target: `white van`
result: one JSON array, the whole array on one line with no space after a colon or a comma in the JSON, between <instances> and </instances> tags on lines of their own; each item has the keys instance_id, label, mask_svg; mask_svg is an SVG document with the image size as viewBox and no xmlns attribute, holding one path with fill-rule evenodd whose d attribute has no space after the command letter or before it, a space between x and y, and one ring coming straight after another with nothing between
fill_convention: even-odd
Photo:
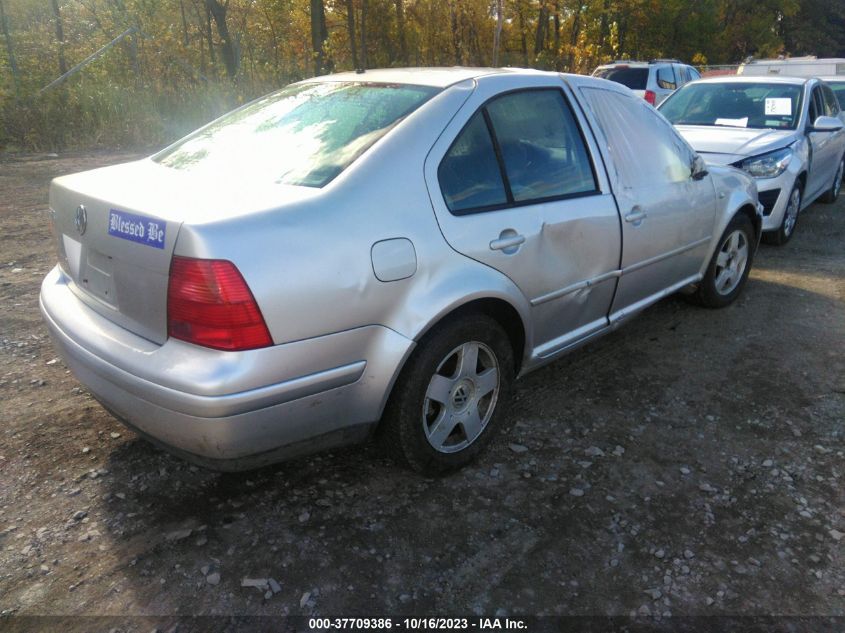
<instances>
[{"instance_id":1,"label":"white van","mask_svg":"<svg viewBox=\"0 0 845 633\"><path fill-rule=\"evenodd\" d=\"M775 75L801 77L813 77L837 75L845 75L845 58L825 58L819 59L814 56L774 59L753 60L739 66L737 75L756 76Z\"/></svg>"}]
</instances>

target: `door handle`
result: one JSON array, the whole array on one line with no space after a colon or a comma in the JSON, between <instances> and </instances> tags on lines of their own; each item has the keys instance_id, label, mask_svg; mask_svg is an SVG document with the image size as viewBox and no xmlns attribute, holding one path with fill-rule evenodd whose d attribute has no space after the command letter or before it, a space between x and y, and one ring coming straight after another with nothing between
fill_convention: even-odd
<instances>
[{"instance_id":1,"label":"door handle","mask_svg":"<svg viewBox=\"0 0 845 633\"><path fill-rule=\"evenodd\" d=\"M520 234L513 235L510 235L493 240L489 244L489 248L492 250L501 250L506 252L511 251L525 242L526 238Z\"/></svg>"},{"instance_id":2,"label":"door handle","mask_svg":"<svg viewBox=\"0 0 845 633\"><path fill-rule=\"evenodd\" d=\"M647 217L647 213L638 206L634 206L628 214L624 216L625 221L631 223L637 224Z\"/></svg>"}]
</instances>

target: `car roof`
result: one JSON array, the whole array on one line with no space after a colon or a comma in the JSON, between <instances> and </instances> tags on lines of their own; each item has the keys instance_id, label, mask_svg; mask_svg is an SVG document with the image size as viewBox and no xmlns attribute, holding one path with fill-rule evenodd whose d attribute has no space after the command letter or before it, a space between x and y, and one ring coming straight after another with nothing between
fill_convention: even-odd
<instances>
[{"instance_id":1,"label":"car roof","mask_svg":"<svg viewBox=\"0 0 845 633\"><path fill-rule=\"evenodd\" d=\"M619 60L600 65L596 68L607 68L617 66L627 66L646 67L650 65L647 61L620 60Z\"/></svg>"},{"instance_id":2,"label":"car roof","mask_svg":"<svg viewBox=\"0 0 845 633\"><path fill-rule=\"evenodd\" d=\"M845 75L836 75L832 76L822 76L816 77L828 83L841 83L845 82Z\"/></svg>"},{"instance_id":3,"label":"car roof","mask_svg":"<svg viewBox=\"0 0 845 633\"><path fill-rule=\"evenodd\" d=\"M515 74L540 74L544 73L533 69L513 68L455 67L428 67L426 68L393 68L371 69L361 72L344 72L320 76L305 80L305 82L363 82L420 85L444 88L468 79L474 79L485 75L510 73Z\"/></svg>"},{"instance_id":4,"label":"car roof","mask_svg":"<svg viewBox=\"0 0 845 633\"><path fill-rule=\"evenodd\" d=\"M720 76L696 80L696 83L775 83L797 85L803 85L815 78L811 77L769 76L754 76L736 75L734 76Z\"/></svg>"},{"instance_id":5,"label":"car roof","mask_svg":"<svg viewBox=\"0 0 845 633\"><path fill-rule=\"evenodd\" d=\"M533 76L543 75L563 79L573 86L592 86L626 93L628 89L618 83L586 75L553 72L526 68L506 67L502 68L462 67L432 68L411 68L369 69L362 73L356 72L344 72L307 79L300 83L334 82L353 82L419 85L444 88L469 79L477 79L496 75Z\"/></svg>"},{"instance_id":6,"label":"car roof","mask_svg":"<svg viewBox=\"0 0 845 633\"><path fill-rule=\"evenodd\" d=\"M662 64L675 64L685 66L690 65L677 59L663 58L658 58L647 61L641 60L616 60L597 66L597 68L610 68L616 66L622 66L645 67L656 66Z\"/></svg>"}]
</instances>

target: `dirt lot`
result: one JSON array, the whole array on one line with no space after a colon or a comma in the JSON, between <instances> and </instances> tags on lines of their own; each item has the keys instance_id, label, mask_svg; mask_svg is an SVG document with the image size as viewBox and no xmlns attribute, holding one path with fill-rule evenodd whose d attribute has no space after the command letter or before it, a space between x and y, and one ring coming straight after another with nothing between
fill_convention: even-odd
<instances>
[{"instance_id":1,"label":"dirt lot","mask_svg":"<svg viewBox=\"0 0 845 633\"><path fill-rule=\"evenodd\" d=\"M250 473L218 474L193 467L150 446L105 413L57 359L36 306L40 281L54 262L45 209L47 184L52 176L128 159L129 154L94 154L0 159L0 551L0 610L3 615L246 615L651 614L696 615L739 614L845 615L845 196L835 205L814 204L801 218L795 239L784 248L762 247L743 297L726 311L707 311L670 297L625 328L520 381L503 438L476 465L446 479L424 479L391 465L371 445L317 456ZM244 579L271 579L273 586L241 587Z\"/></svg>"}]
</instances>

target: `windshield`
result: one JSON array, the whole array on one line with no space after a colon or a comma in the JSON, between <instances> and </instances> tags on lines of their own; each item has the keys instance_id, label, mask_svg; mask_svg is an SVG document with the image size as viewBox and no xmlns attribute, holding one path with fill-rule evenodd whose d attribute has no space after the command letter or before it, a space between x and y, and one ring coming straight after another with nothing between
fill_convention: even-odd
<instances>
[{"instance_id":1,"label":"windshield","mask_svg":"<svg viewBox=\"0 0 845 633\"><path fill-rule=\"evenodd\" d=\"M633 90L645 90L648 78L648 68L644 67L638 67L618 66L616 67L607 67L597 69L593 74L593 76L605 79L619 83Z\"/></svg>"},{"instance_id":2,"label":"windshield","mask_svg":"<svg viewBox=\"0 0 845 633\"><path fill-rule=\"evenodd\" d=\"M266 96L232 112L154 157L156 162L172 168L197 172L211 179L239 178L250 183L275 183L319 187L326 185L398 122L438 92L437 88L407 85L328 82L295 85Z\"/></svg>"},{"instance_id":3,"label":"windshield","mask_svg":"<svg viewBox=\"0 0 845 633\"><path fill-rule=\"evenodd\" d=\"M799 118L803 86L779 83L689 83L661 104L659 110L672 124L683 125L723 126L747 128L795 129Z\"/></svg>"}]
</instances>

